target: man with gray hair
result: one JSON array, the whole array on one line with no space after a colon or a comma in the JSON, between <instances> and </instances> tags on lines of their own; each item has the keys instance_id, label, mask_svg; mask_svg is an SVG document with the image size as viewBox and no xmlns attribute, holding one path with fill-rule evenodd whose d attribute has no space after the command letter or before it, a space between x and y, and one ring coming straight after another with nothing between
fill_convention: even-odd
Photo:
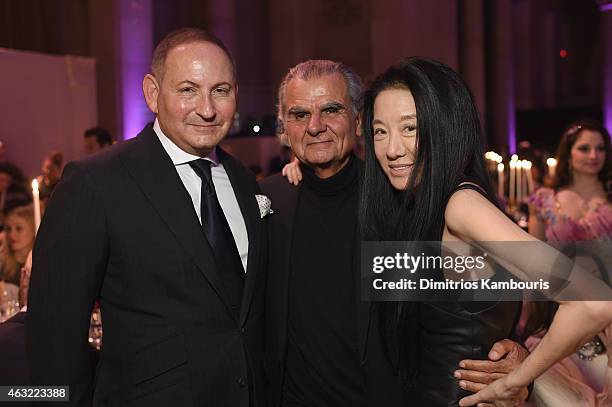
<instances>
[{"instance_id":1,"label":"man with gray hair","mask_svg":"<svg viewBox=\"0 0 612 407\"><path fill-rule=\"evenodd\" d=\"M262 190L273 200L276 219L272 219L270 261L266 308L266 354L270 385L269 400L276 406L359 406L376 405L367 401L365 391L366 380L361 366L366 336L369 306L361 302L358 293L358 275L351 271L357 267L358 230L356 226L358 186L361 163L352 153L360 126L359 111L363 86L360 78L342 63L324 60L311 60L293 67L282 81L279 90L278 118L289 145L304 167L303 182L296 188L278 174L261 182ZM394 381L390 369L386 377L390 383Z\"/></svg>"},{"instance_id":2,"label":"man with gray hair","mask_svg":"<svg viewBox=\"0 0 612 407\"><path fill-rule=\"evenodd\" d=\"M359 265L360 239L357 223L359 188L363 164L353 153L360 130L360 112L363 88L361 79L347 65L327 60L311 60L299 64L289 70L279 88L278 120L290 146L301 164L304 180L296 187L279 175L275 175L260 182L263 192L273 200L275 213L270 223L270 252L266 300L266 363L269 382L268 398L273 406L299 407L308 406L324 407L329 406L407 406L409 399L384 353L375 313L360 297ZM474 376L467 372L461 377L471 386L476 386ZM506 343L497 348L503 355L511 345ZM473 391L479 387L466 387Z\"/></svg>"}]
</instances>

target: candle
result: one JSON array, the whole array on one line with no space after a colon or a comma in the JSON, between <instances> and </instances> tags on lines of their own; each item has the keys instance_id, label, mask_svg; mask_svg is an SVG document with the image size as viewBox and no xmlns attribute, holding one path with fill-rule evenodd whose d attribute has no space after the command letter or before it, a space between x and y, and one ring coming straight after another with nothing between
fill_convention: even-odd
<instances>
[{"instance_id":1,"label":"candle","mask_svg":"<svg viewBox=\"0 0 612 407\"><path fill-rule=\"evenodd\" d=\"M32 182L32 188L34 208L34 212L35 230L37 232L40 225L41 219L40 205L39 188L38 181L39 180L35 179Z\"/></svg>"},{"instance_id":2,"label":"candle","mask_svg":"<svg viewBox=\"0 0 612 407\"><path fill-rule=\"evenodd\" d=\"M510 172L509 193L509 201L510 205L514 205L515 195L515 179L516 165L516 161L511 160L509 164L510 168Z\"/></svg>"},{"instance_id":3,"label":"candle","mask_svg":"<svg viewBox=\"0 0 612 407\"><path fill-rule=\"evenodd\" d=\"M530 196L533 193L534 189L534 184L532 170L532 164L529 160L528 162L527 160L525 168L527 172L527 178L528 192Z\"/></svg>"},{"instance_id":4,"label":"candle","mask_svg":"<svg viewBox=\"0 0 612 407\"><path fill-rule=\"evenodd\" d=\"M498 194L501 199L505 196L504 191L504 165L503 163L499 163L497 167L498 175Z\"/></svg>"},{"instance_id":5,"label":"candle","mask_svg":"<svg viewBox=\"0 0 612 407\"><path fill-rule=\"evenodd\" d=\"M516 181L517 187L516 198L519 205L522 201L523 192L522 185L522 168L523 168L521 159L516 162Z\"/></svg>"},{"instance_id":6,"label":"candle","mask_svg":"<svg viewBox=\"0 0 612 407\"><path fill-rule=\"evenodd\" d=\"M555 158L551 157L549 158L548 158L546 162L548 166L548 171L550 176L554 177L556 172L557 161Z\"/></svg>"},{"instance_id":7,"label":"candle","mask_svg":"<svg viewBox=\"0 0 612 407\"><path fill-rule=\"evenodd\" d=\"M528 161L527 160L523 160L522 164L523 172L523 193L526 198L529 194L528 179L528 171L527 167L528 165Z\"/></svg>"}]
</instances>

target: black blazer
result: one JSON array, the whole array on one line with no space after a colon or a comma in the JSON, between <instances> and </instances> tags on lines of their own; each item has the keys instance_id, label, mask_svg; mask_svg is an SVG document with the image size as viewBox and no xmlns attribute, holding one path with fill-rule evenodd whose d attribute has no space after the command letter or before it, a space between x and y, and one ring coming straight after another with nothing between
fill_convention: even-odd
<instances>
[{"instance_id":1,"label":"black blazer","mask_svg":"<svg viewBox=\"0 0 612 407\"><path fill-rule=\"evenodd\" d=\"M30 376L27 368L26 347L25 342L26 312L20 312L0 325L0 385L12 385L19 386L30 385Z\"/></svg>"},{"instance_id":2,"label":"black blazer","mask_svg":"<svg viewBox=\"0 0 612 407\"><path fill-rule=\"evenodd\" d=\"M33 381L38 384L70 385L71 405L118 406L249 406L249 386L253 389L252 399L257 407L265 404L263 365L263 298L265 283L264 267L267 251L265 240L267 218L261 218L255 195L260 193L253 175L234 159L220 150L219 155L233 187L248 231L249 255L242 309L237 320L229 307L211 249L199 224L192 202L169 157L149 124L137 137L89 158L67 165L61 181L55 190L41 225L34 251L27 326L30 365ZM103 346L94 381L87 356L89 319L94 301L99 298L104 328Z\"/></svg>"},{"instance_id":3,"label":"black blazer","mask_svg":"<svg viewBox=\"0 0 612 407\"><path fill-rule=\"evenodd\" d=\"M270 406L279 406L281 402L286 356L287 341L289 280L294 219L301 186L296 187L289 183L282 175L278 174L260 181L261 190L271 199L274 213L269 225L269 242L270 250L266 304L266 365L269 383L268 396ZM358 306L358 332L360 340L359 354L366 385L366 394L368 405L373 407L386 406L405 406L404 393L399 382L393 374L391 367L383 353L377 324L373 322L374 312L369 302L360 302ZM354 270L354 287L357 297L361 299L360 276L359 270ZM356 233L354 247L360 247L360 238ZM355 256L359 256L359 250L355 250ZM360 264L358 258L352 264ZM361 171L362 162L358 161Z\"/></svg>"}]
</instances>

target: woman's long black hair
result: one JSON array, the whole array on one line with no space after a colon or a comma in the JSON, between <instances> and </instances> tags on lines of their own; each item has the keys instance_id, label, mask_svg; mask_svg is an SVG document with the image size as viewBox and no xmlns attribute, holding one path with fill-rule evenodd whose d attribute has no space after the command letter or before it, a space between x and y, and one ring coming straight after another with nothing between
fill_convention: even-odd
<instances>
[{"instance_id":1,"label":"woman's long black hair","mask_svg":"<svg viewBox=\"0 0 612 407\"><path fill-rule=\"evenodd\" d=\"M376 78L365 93L363 117L363 131L366 146L365 159L365 170L360 201L360 224L363 241L440 241L442 236L446 203L460 182L466 178L482 187L491 202L496 202L484 164L484 144L478 114L470 92L463 80L449 67L437 61L420 57L406 58ZM415 101L417 117L417 150L412 173L405 191L398 191L393 188L381 168L374 154L373 129L374 103L377 96L382 90L402 88L410 91ZM398 302L377 302L376 305L385 351L407 388L414 386L418 329L415 318L416 303Z\"/></svg>"}]
</instances>

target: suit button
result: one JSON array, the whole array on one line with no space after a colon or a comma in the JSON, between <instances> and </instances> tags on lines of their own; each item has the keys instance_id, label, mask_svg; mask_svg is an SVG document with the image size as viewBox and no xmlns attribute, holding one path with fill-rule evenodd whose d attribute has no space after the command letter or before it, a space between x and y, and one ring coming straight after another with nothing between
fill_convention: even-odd
<instances>
[{"instance_id":1,"label":"suit button","mask_svg":"<svg viewBox=\"0 0 612 407\"><path fill-rule=\"evenodd\" d=\"M238 385L243 388L247 386L247 381L244 377L240 377L238 380Z\"/></svg>"},{"instance_id":2,"label":"suit button","mask_svg":"<svg viewBox=\"0 0 612 407\"><path fill-rule=\"evenodd\" d=\"M241 333L245 333L246 329L245 328L241 328Z\"/></svg>"}]
</instances>

